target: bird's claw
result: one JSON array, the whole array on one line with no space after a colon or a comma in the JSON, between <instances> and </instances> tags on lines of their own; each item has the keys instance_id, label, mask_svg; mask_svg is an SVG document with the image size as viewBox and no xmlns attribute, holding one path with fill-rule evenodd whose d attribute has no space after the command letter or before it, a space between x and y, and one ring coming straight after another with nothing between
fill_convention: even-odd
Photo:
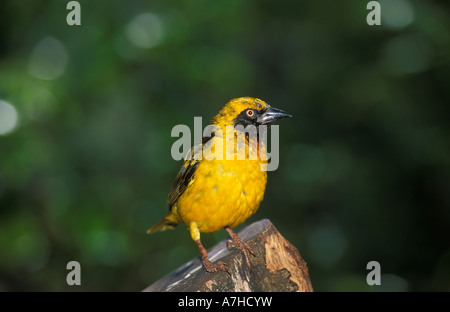
<instances>
[{"instance_id":1,"label":"bird's claw","mask_svg":"<svg viewBox=\"0 0 450 312\"><path fill-rule=\"evenodd\" d=\"M203 265L204 269L208 272L215 272L224 271L228 273L230 275L229 269L227 264L223 262L218 262L213 264L210 260L207 259L203 261Z\"/></svg>"},{"instance_id":2,"label":"bird's claw","mask_svg":"<svg viewBox=\"0 0 450 312\"><path fill-rule=\"evenodd\" d=\"M227 240L227 248L230 249L237 249L242 251L244 255L246 263L250 268L250 263L248 254L250 253L252 256L256 256L255 255L251 247L245 242L237 236L235 236L233 240Z\"/></svg>"}]
</instances>

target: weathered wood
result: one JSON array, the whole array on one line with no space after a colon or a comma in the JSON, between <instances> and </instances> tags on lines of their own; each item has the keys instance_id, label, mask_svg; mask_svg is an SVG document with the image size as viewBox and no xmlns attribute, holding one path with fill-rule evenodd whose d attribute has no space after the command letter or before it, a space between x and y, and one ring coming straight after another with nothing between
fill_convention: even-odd
<instances>
[{"instance_id":1,"label":"weathered wood","mask_svg":"<svg viewBox=\"0 0 450 312\"><path fill-rule=\"evenodd\" d=\"M228 264L229 272L208 273L203 270L200 257L195 258L148 287L143 291L191 291L222 291L226 292L233 291L253 291L306 292L313 291L306 263L301 257L297 249L281 235L267 218L248 226L237 234L253 249L255 256L250 256L251 266L249 270L242 253L238 250L227 250L225 239L207 251L212 262L222 261Z\"/></svg>"}]
</instances>

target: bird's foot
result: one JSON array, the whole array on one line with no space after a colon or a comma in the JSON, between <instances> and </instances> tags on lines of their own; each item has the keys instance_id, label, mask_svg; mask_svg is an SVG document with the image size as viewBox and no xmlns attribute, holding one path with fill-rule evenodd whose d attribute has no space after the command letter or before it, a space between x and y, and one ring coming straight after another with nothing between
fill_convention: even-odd
<instances>
[{"instance_id":1,"label":"bird's foot","mask_svg":"<svg viewBox=\"0 0 450 312\"><path fill-rule=\"evenodd\" d=\"M214 264L208 259L208 255L206 250L203 246L200 240L201 239L196 239L195 242L196 243L201 255L203 267L207 272L215 272L224 271L231 275L229 271L228 270L228 266L226 263L222 262L218 262Z\"/></svg>"},{"instance_id":2,"label":"bird's foot","mask_svg":"<svg viewBox=\"0 0 450 312\"><path fill-rule=\"evenodd\" d=\"M255 256L255 255L253 251L249 245L245 242L230 228L225 226L225 230L229 233L232 238L232 240L227 240L227 248L229 249L233 249L231 248L237 249L243 252L247 265L250 267L249 254L253 255L251 256Z\"/></svg>"},{"instance_id":3,"label":"bird's foot","mask_svg":"<svg viewBox=\"0 0 450 312\"><path fill-rule=\"evenodd\" d=\"M203 268L208 272L212 272L210 273L224 271L230 274L230 273L228 270L228 266L226 263L222 262L218 262L213 264L209 259L203 259Z\"/></svg>"}]
</instances>

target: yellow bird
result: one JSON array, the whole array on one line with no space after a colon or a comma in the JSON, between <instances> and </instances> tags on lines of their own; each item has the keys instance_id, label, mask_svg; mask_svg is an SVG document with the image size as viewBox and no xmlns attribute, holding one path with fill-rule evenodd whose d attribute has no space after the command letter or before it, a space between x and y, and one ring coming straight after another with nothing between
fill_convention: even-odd
<instances>
[{"instance_id":1,"label":"yellow bird","mask_svg":"<svg viewBox=\"0 0 450 312\"><path fill-rule=\"evenodd\" d=\"M211 121L210 125L215 129L210 137L204 137L201 143L194 145L174 181L168 196L169 212L155 225L146 232L151 233L173 228L179 223L184 223L189 227L190 233L200 252L204 269L208 272L227 271L226 263L220 262L213 264L208 258L207 252L200 240L200 232L208 233L217 231L223 228L230 234L232 241L228 241L227 246L240 249L244 254L246 262L249 266L249 253L253 254L251 248L231 229L244 221L257 211L264 195L267 178L267 153L265 141L260 139L266 126L276 120L292 116L280 110L270 106L260 99L248 97L234 99L227 103ZM248 129L256 129L256 135L252 135ZM235 132L229 132L230 127Z\"/></svg>"}]
</instances>

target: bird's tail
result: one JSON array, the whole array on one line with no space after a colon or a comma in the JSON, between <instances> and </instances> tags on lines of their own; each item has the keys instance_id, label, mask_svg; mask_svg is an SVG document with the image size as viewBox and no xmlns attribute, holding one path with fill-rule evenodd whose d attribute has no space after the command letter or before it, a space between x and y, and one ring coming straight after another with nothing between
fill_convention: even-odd
<instances>
[{"instance_id":1,"label":"bird's tail","mask_svg":"<svg viewBox=\"0 0 450 312\"><path fill-rule=\"evenodd\" d=\"M158 222L152 227L151 228L147 230L147 234L156 233L154 232L163 231L168 229L172 229L176 227L179 221L176 212L172 210L167 214Z\"/></svg>"}]
</instances>

